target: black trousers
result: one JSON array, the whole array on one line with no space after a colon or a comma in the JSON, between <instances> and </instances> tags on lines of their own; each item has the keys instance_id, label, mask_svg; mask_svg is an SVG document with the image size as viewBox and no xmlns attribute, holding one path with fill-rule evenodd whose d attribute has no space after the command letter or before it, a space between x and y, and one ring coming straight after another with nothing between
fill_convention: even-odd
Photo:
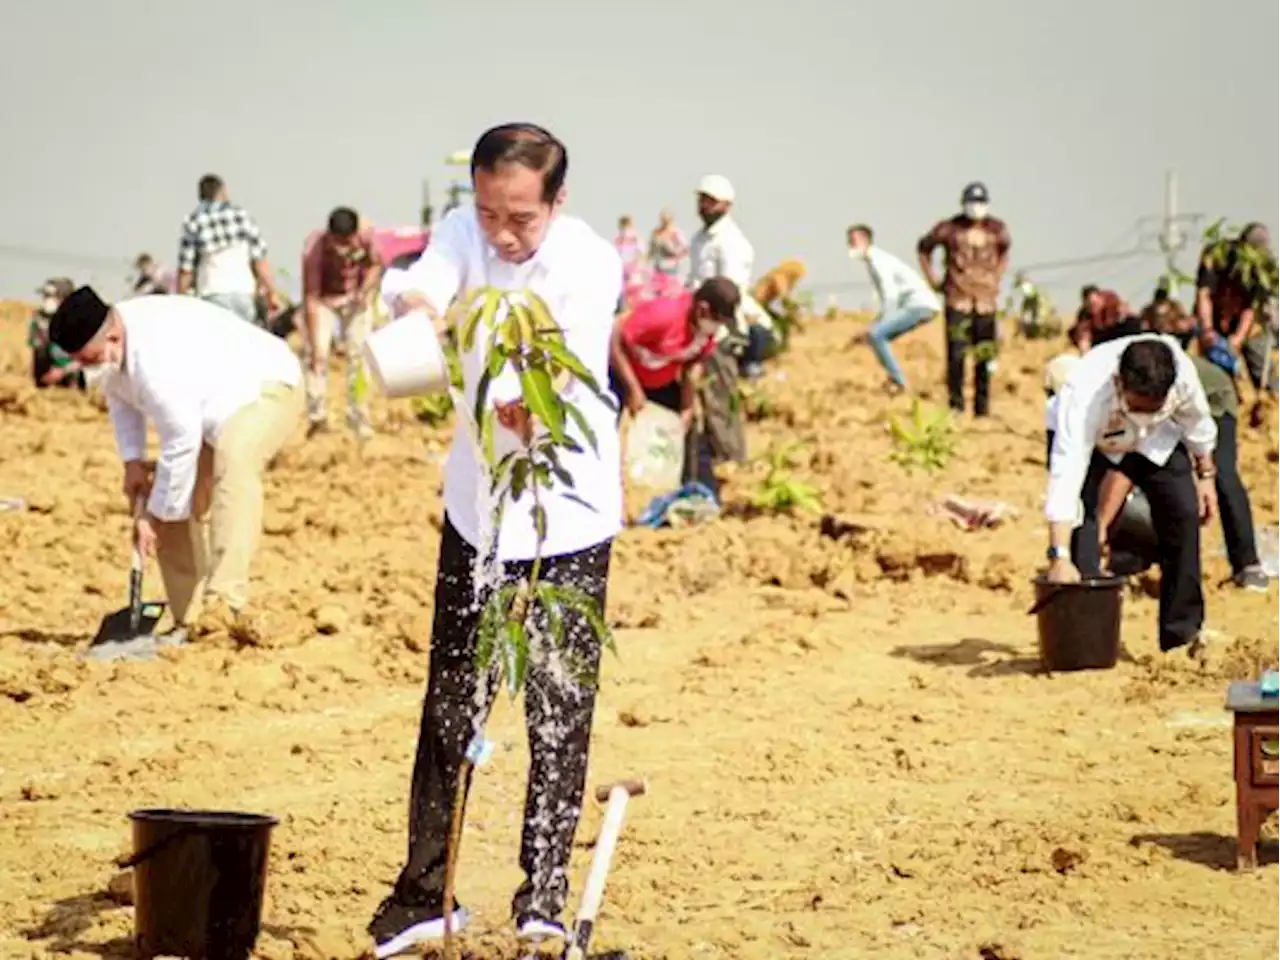
<instances>
[{"instance_id":1,"label":"black trousers","mask_svg":"<svg viewBox=\"0 0 1280 960\"><path fill-rule=\"evenodd\" d=\"M997 328L996 314L961 312L948 307L945 312L945 325L947 341L947 384L951 410L961 411L965 409L964 390L965 358L970 349L974 350L974 416L988 416L990 401L990 369L987 361L994 358Z\"/></svg>"},{"instance_id":2,"label":"black trousers","mask_svg":"<svg viewBox=\"0 0 1280 960\"><path fill-rule=\"evenodd\" d=\"M1191 462L1184 447L1179 445L1164 466L1158 466L1139 454L1129 453L1116 465L1095 451L1082 490L1084 521L1072 534L1073 560L1084 577L1099 576L1101 569L1098 536L1097 510L1100 485L1108 470L1116 469L1125 474L1147 497L1157 540L1157 552L1161 575L1159 606L1159 640L1161 649L1166 651L1188 643L1197 635L1203 623L1205 610L1201 579L1200 534L1198 502Z\"/></svg>"},{"instance_id":3,"label":"black trousers","mask_svg":"<svg viewBox=\"0 0 1280 960\"><path fill-rule=\"evenodd\" d=\"M1217 419L1218 437L1215 455L1217 474L1215 484L1225 544L1232 571L1237 574L1247 567L1259 565L1254 524L1248 492L1238 472L1237 420L1234 416L1227 415Z\"/></svg>"},{"instance_id":4,"label":"black trousers","mask_svg":"<svg viewBox=\"0 0 1280 960\"><path fill-rule=\"evenodd\" d=\"M408 860L396 883L393 899L402 905L438 908L442 905L447 844L460 765L476 727L486 718L497 689L491 675L481 679L476 668L476 627L485 596L477 604L472 584L476 549L464 540L446 517L437 574L429 672L411 791ZM568 891L567 869L583 797L601 645L584 617L563 609L566 643L586 683L567 682L539 656L530 656L524 701L531 759L520 854L525 879L513 898L513 914L556 919L563 911ZM540 574L541 582L579 587L604 609L612 541L606 541L583 551L544 559ZM504 564L509 577L527 576L530 562ZM539 632L549 635L544 622Z\"/></svg>"},{"instance_id":5,"label":"black trousers","mask_svg":"<svg viewBox=\"0 0 1280 960\"><path fill-rule=\"evenodd\" d=\"M740 371L744 371L753 365L761 365L775 352L777 345L777 337L773 332L762 326L752 323L747 326L747 344L739 362Z\"/></svg>"}]
</instances>

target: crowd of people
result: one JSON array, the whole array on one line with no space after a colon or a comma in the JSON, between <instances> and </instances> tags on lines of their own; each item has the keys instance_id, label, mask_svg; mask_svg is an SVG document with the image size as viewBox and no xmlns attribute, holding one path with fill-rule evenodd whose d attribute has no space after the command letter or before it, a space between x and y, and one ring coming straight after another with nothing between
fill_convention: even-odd
<instances>
[{"instance_id":1,"label":"crowd of people","mask_svg":"<svg viewBox=\"0 0 1280 960\"><path fill-rule=\"evenodd\" d=\"M346 340L348 425L361 438L373 431L362 386L363 342L383 309L394 319L423 312L443 338L454 336L448 307L460 291L480 286L535 290L549 303L570 348L597 382L611 384L617 409L570 381L582 424L569 430L578 447L564 462L573 480L543 493L543 545L525 510L503 510L492 548L511 576L521 576L537 555L544 581L574 585L603 609L613 540L623 525L619 420L653 403L677 413L687 434L686 475L716 490L715 464L743 456L741 414L732 400L735 379L757 377L782 344L781 319L806 271L793 259L757 276L753 246L734 216L736 190L724 175L705 175L693 190L701 226L687 241L668 210L645 242L625 216L612 243L563 210L569 151L553 134L532 124L509 124L484 132L471 155L473 202L447 213L412 266L389 271L356 210L338 207L304 245L302 302L293 316L302 357L270 325L280 306L262 232L213 175L199 181L197 206L183 223L174 296L165 294L152 261L139 261L134 295L109 305L95 291L60 278L46 284L30 333L34 378L40 387L101 384L114 428L139 546L158 559L174 622L165 643L226 634L251 642L267 629L251 604L250 569L262 525L264 470L304 420L308 438L327 429L326 386L331 345ZM1205 613L1200 568L1200 526L1220 509L1239 586L1264 589L1246 493L1234 465L1238 407L1232 375L1258 334L1271 294L1232 269L1247 253L1269 251L1266 230L1254 224L1233 245L1204 258L1193 312L1166 294L1135 316L1115 293L1088 287L1066 351L1047 370L1049 578L1060 583L1103 573L1111 524L1134 486L1150 501L1161 573L1160 646L1197 646ZM455 790L470 734L493 692L475 670L479 597L490 587L474 580L482 541L475 489L487 479L476 448L457 430L444 475L444 510L427 689L411 790L409 839L404 868L369 926L383 958L443 934L445 858ZM990 213L988 188L973 182L961 191L959 212L933 225L916 244L918 270L876 244L874 227L858 222L846 230L847 252L868 270L882 305L866 336L894 394L910 388L890 344L939 315L944 321L948 402L964 412L966 363L974 363L972 414L989 417L998 342L997 297L1012 249L1009 228ZM568 860L582 802L600 647L589 616L564 610L566 636L589 673L588 683L531 663L526 701L532 761L520 860L525 876L511 907L522 937L562 937ZM540 427L517 386L497 377L488 388L500 424L497 455L531 443ZM460 355L466 402L472 406L489 361L482 338ZM147 459L147 424L158 432L159 456ZM460 906L449 919L459 929L468 919Z\"/></svg>"}]
</instances>

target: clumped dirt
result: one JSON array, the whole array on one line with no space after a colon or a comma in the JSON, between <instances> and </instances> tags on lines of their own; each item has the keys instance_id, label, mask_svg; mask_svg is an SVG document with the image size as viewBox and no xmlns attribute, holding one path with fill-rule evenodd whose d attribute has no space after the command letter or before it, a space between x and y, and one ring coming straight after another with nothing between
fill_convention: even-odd
<instances>
[{"instance_id":1,"label":"clumped dirt","mask_svg":"<svg viewBox=\"0 0 1280 960\"><path fill-rule=\"evenodd\" d=\"M962 421L957 457L943 477L908 475L890 461L886 416L909 411L909 401L885 399L869 349L848 346L859 320L813 323L758 391L768 398L749 428L753 453L794 438L805 442L797 475L823 491L823 515L761 516L746 508L761 468L739 468L727 483L731 514L716 524L678 531L629 531L618 541L609 610L622 655L608 661L593 742L591 783L643 775L652 792L632 805L608 887L596 944L653 960L775 960L779 958L1247 958L1272 956L1277 935L1275 852L1255 874L1235 873L1230 731L1221 704L1227 681L1276 662L1276 593L1246 596L1219 584L1228 573L1216 524L1204 537L1213 655L1202 665L1155 648L1155 601L1136 588L1125 599L1124 642L1131 657L1111 671L1045 676L1038 667L1030 581L1043 557L1040 369L1050 345L1015 345L1002 356L991 421ZM405 808L426 663L446 430L423 428L401 403L378 408L379 434L362 455L345 435L290 446L270 474L256 597L272 628L264 647L191 646L144 665L87 665L74 658L103 615L125 602L128 522L110 430L99 402L27 386L21 314L9 312L0 337L0 497L25 497L29 509L0 513L0 821L0 957L129 957L133 922L128 878L112 864L130 845L127 811L154 805L241 809L277 814L260 957L272 960L350 960L367 947L361 928L396 875L405 842ZM475 957L517 957L505 912L514 887L526 757L519 709L500 703L490 727L497 754L476 779L461 864L460 895L480 916L466 943ZM1244 468L1259 525L1278 519L1275 417L1243 439ZM964 532L927 509L948 494L1006 501L1019 515L999 529ZM941 331L934 325L898 343L909 374L940 403ZM572 865L577 897L602 812L587 808Z\"/></svg>"}]
</instances>

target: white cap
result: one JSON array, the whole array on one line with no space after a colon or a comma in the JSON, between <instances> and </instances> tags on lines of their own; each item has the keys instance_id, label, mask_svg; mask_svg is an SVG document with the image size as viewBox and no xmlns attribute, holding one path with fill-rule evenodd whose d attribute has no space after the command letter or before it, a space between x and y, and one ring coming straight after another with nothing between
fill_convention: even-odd
<instances>
[{"instance_id":1,"label":"white cap","mask_svg":"<svg viewBox=\"0 0 1280 960\"><path fill-rule=\"evenodd\" d=\"M710 174L702 177L698 186L697 193L705 195L717 201L726 202L733 202L735 197L734 189L731 183L726 177L716 174Z\"/></svg>"}]
</instances>

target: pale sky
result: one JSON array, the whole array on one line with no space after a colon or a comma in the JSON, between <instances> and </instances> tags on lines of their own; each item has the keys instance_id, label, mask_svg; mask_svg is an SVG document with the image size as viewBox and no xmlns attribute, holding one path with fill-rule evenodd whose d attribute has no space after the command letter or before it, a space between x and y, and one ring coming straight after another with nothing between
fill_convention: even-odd
<instances>
[{"instance_id":1,"label":"pale sky","mask_svg":"<svg viewBox=\"0 0 1280 960\"><path fill-rule=\"evenodd\" d=\"M702 173L721 172L736 184L737 217L757 250L757 273L789 255L803 258L822 302L830 288L864 281L866 273L843 255L843 227L855 220L874 225L880 245L911 260L915 241L936 219L954 213L963 184L981 178L1012 232L1014 267L1134 248L1141 238L1135 220L1160 213L1165 169L1178 171L1181 210L1276 225L1280 174L1277 0L966 0L788 0L783 4L748 0L494 0L484 3L395 0L5 0L1 7L0 295L26 296L48 274L66 273L117 295L133 255L144 249L173 264L180 222L194 204L197 178L216 172L263 226L274 265L295 271L303 237L337 205L351 205L382 225L416 222L423 177L430 179L438 211L451 171L442 161L497 121L530 120L552 128L570 147L569 209L611 237L619 214L631 213L646 233L663 204L673 206L686 230L695 228L693 188ZM1093 279L1135 297L1146 293L1163 267L1156 255L1031 272L1064 307ZM866 287L840 291L849 306L866 301Z\"/></svg>"}]
</instances>

